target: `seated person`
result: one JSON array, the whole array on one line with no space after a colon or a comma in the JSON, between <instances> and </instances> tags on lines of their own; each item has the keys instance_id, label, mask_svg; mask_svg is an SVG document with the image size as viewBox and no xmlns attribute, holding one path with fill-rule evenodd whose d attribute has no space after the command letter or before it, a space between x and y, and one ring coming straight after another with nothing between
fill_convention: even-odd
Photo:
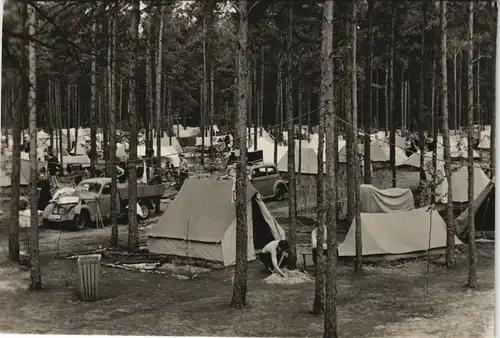
<instances>
[{"instance_id":1,"label":"seated person","mask_svg":"<svg viewBox=\"0 0 500 338\"><path fill-rule=\"evenodd\" d=\"M285 278L285 274L280 270L280 265L288 266L289 257L284 257L289 255L291 251L291 248L287 240L275 240L268 243L262 250L260 256L261 261L270 271L275 272Z\"/></svg>"},{"instance_id":2,"label":"seated person","mask_svg":"<svg viewBox=\"0 0 500 338\"><path fill-rule=\"evenodd\" d=\"M316 266L317 260L317 236L318 228L316 227L311 233L312 256L315 267ZM327 254L327 231L326 227L324 227L323 238L323 255L326 256Z\"/></svg>"}]
</instances>

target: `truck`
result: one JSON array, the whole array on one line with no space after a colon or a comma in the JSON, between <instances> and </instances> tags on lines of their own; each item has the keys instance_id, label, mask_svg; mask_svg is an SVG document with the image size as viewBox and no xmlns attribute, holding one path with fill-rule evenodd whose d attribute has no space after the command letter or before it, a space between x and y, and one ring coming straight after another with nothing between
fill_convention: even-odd
<instances>
[{"instance_id":1,"label":"truck","mask_svg":"<svg viewBox=\"0 0 500 338\"><path fill-rule=\"evenodd\" d=\"M42 224L58 224L61 226L71 225L78 230L88 227L93 223L99 220L109 220L111 217L111 178L105 177L94 178L86 179L80 182L75 189L69 189L52 200L43 211L42 218ZM138 212L143 219L148 219L154 208L154 201L162 196L164 192L164 186L161 184L149 184L137 183L137 202L140 209ZM122 184L118 183L116 202L116 208L118 215L123 215L127 212L129 200L128 197L128 184Z\"/></svg>"}]
</instances>

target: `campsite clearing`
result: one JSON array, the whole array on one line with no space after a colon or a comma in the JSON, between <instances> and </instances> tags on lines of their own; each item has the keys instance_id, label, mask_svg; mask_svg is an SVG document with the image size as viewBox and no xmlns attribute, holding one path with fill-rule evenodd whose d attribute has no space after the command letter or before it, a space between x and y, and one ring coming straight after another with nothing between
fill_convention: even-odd
<instances>
[{"instance_id":1,"label":"campsite clearing","mask_svg":"<svg viewBox=\"0 0 500 338\"><path fill-rule=\"evenodd\" d=\"M228 268L202 274L193 280L180 280L169 275L149 274L120 269L103 268L102 281L103 299L97 302L79 302L76 292L76 267L74 261L63 259L42 259L44 291L32 293L13 287L20 284L28 285L29 272L20 272L18 268L3 268L2 273L10 283L8 288L0 289L3 305L0 311L0 328L1 332L97 334L159 335L291 336L322 336L323 318L311 316L308 312L312 307L314 282L291 285L266 284L264 280L268 274L257 261L249 264L249 306L242 311L228 308L232 287L232 269ZM464 286L467 279L467 257L464 251L458 257L459 268L450 271L436 264L431 264L428 295L426 295L426 262L422 260L365 267L362 277L353 276L351 266L339 265L338 294L339 333L341 337L410 337L439 336L443 337L482 336L485 329L490 329L484 337L492 336L490 321L493 315L494 264L492 243L478 243L479 257L478 277L481 289L471 292Z\"/></svg>"}]
</instances>

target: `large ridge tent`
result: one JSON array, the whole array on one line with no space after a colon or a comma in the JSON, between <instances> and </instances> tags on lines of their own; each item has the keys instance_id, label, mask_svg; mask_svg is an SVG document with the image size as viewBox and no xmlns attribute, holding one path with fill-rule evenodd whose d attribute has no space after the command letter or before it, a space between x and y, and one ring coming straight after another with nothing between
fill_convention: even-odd
<instances>
[{"instance_id":1,"label":"large ridge tent","mask_svg":"<svg viewBox=\"0 0 500 338\"><path fill-rule=\"evenodd\" d=\"M484 234L488 237L494 236L495 226L495 183L493 178L486 187L473 202L475 230ZM468 217L469 207L455 220L457 227L457 233L461 238L465 237L468 231Z\"/></svg>"},{"instance_id":2,"label":"large ridge tent","mask_svg":"<svg viewBox=\"0 0 500 338\"><path fill-rule=\"evenodd\" d=\"M464 203L468 201L468 167L463 165L460 169L454 172L451 177L452 185L452 198L454 203ZM490 181L488 177L480 167L473 167L474 185L473 195L475 200L486 187ZM447 203L447 193L448 185L446 179L442 179L441 183L436 187L436 201L440 203Z\"/></svg>"},{"instance_id":3,"label":"large ridge tent","mask_svg":"<svg viewBox=\"0 0 500 338\"><path fill-rule=\"evenodd\" d=\"M148 234L148 250L152 253L192 258L219 262L225 266L229 266L235 264L236 250L236 219L235 204L233 198L233 180L187 179L173 202ZM257 191L250 182L247 182L247 207L248 237L248 260L255 260L256 252L264 247L269 241L285 238L285 233L272 216L258 195Z\"/></svg>"},{"instance_id":4,"label":"large ridge tent","mask_svg":"<svg viewBox=\"0 0 500 338\"><path fill-rule=\"evenodd\" d=\"M299 158L301 163L301 174L307 174L318 175L317 156L315 149L310 148L306 148L304 147L300 148L296 147L294 159L295 159L295 169L298 173L299 165ZM283 172L288 172L288 152L287 150L283 157L279 160L277 165L278 171ZM299 152L301 153L301 156L299 157ZM325 172L325 167L322 171Z\"/></svg>"},{"instance_id":5,"label":"large ridge tent","mask_svg":"<svg viewBox=\"0 0 500 338\"><path fill-rule=\"evenodd\" d=\"M383 190L367 184L362 184L360 187L360 211L363 213L386 213L400 211L407 211L415 209L413 195L410 189L396 188L385 189Z\"/></svg>"},{"instance_id":6,"label":"large ridge tent","mask_svg":"<svg viewBox=\"0 0 500 338\"><path fill-rule=\"evenodd\" d=\"M392 260L416 257L424 254L429 247L429 230L431 234L430 248L432 251L439 250L446 247L446 224L437 211L430 211L428 207L424 207L407 211L387 213L361 213L361 227L363 242L362 255L374 260ZM346 237L343 243L339 245L338 249L340 257L355 257L355 221L354 219ZM458 245L463 244L457 237L454 244Z\"/></svg>"}]
</instances>

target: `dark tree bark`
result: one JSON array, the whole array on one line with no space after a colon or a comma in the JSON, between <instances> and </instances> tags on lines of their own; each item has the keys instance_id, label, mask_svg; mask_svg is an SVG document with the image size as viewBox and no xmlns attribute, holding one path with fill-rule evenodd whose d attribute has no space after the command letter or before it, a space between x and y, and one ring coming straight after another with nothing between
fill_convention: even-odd
<instances>
[{"instance_id":1,"label":"dark tree bark","mask_svg":"<svg viewBox=\"0 0 500 338\"><path fill-rule=\"evenodd\" d=\"M317 187L317 244L316 278L313 308L312 313L318 315L323 313L325 298L324 294L325 290L325 268L323 250L325 222L324 177L325 160L323 157L324 152L325 124L325 118L328 101L333 99L333 59L331 55L333 47L333 37L332 33L333 27L333 6L327 4L331 1L326 0L324 10L322 26L322 60L321 98L318 122L318 146L317 161L318 171L316 183Z\"/></svg>"},{"instance_id":2,"label":"dark tree bark","mask_svg":"<svg viewBox=\"0 0 500 338\"><path fill-rule=\"evenodd\" d=\"M161 138L163 133L162 112L162 104L161 106L162 99L161 90L163 79L162 75L163 45L163 33L164 27L165 5L158 8L159 29L158 32L158 48L156 68L156 135L157 133L156 142L156 155L157 159L156 164L157 171L161 169ZM169 130L168 134L170 137L170 145L172 145L172 128L171 123L168 124ZM168 113L170 117L171 115L170 110Z\"/></svg>"},{"instance_id":3,"label":"dark tree bark","mask_svg":"<svg viewBox=\"0 0 500 338\"><path fill-rule=\"evenodd\" d=\"M130 33L131 37L130 43L129 72L129 123L130 143L128 167L129 183L128 191L129 195L129 201L128 216L129 220L128 243L128 249L132 251L137 249L139 245L139 238L137 214L137 174L136 170L137 158L137 139L138 133L137 126L138 122L137 107L137 99L138 91L136 82L137 78L138 49L139 45L139 39L138 30L140 17L139 0L134 0L131 15Z\"/></svg>"},{"instance_id":4,"label":"dark tree bark","mask_svg":"<svg viewBox=\"0 0 500 338\"><path fill-rule=\"evenodd\" d=\"M396 56L396 41L397 19L398 11L397 9L398 3L392 0L391 5L391 37L389 61L389 87L390 85L389 94L390 124L390 164L392 172L392 187L396 187L397 183L396 177L395 144L396 121L395 100L395 83L394 79Z\"/></svg>"},{"instance_id":5,"label":"dark tree bark","mask_svg":"<svg viewBox=\"0 0 500 338\"><path fill-rule=\"evenodd\" d=\"M326 113L325 119L326 131L326 211L327 246L326 275L325 323L325 328L324 337L338 337L336 305L336 262L337 258L336 249L336 233L337 229L336 218L336 191L337 187L336 176L336 166L334 148L337 136L335 132L335 122L333 78L333 39L331 33L331 23L333 20L333 1L325 1L324 8L324 13L325 19L328 23L324 29L325 38L324 53L329 56L328 61L324 60L327 65L324 70L329 74L324 74L328 79L325 83L326 95L325 99Z\"/></svg>"},{"instance_id":6,"label":"dark tree bark","mask_svg":"<svg viewBox=\"0 0 500 338\"><path fill-rule=\"evenodd\" d=\"M422 7L422 12L421 39L420 62L419 87L419 113L417 116L419 139L419 147L421 152L420 161L420 168L424 168L424 148L425 144L424 133L424 118L427 114L427 111L425 101L425 83L426 65L428 61L426 58L427 51L425 38L427 22L427 14L428 0L423 0ZM422 170L421 171L419 186L421 191L420 198L420 205L422 205L424 193L423 192L426 177ZM429 201L425 201L426 205Z\"/></svg>"},{"instance_id":7,"label":"dark tree bark","mask_svg":"<svg viewBox=\"0 0 500 338\"><path fill-rule=\"evenodd\" d=\"M36 92L36 43L30 39L28 49L28 57L29 63L28 67L29 79L29 93L28 100L29 118L30 150L30 229L30 254L31 262L30 289L33 291L42 289L40 261L39 242L38 213L38 189L37 185L38 181L37 137L37 108L36 103L37 99ZM29 37L35 36L37 29L37 24L36 11L34 7L28 5L28 21Z\"/></svg>"},{"instance_id":8,"label":"dark tree bark","mask_svg":"<svg viewBox=\"0 0 500 338\"><path fill-rule=\"evenodd\" d=\"M475 238L474 205L474 161L473 154L474 134L473 126L474 122L474 88L473 59L473 48L474 28L473 24L474 6L474 2L470 0L468 8L468 67L467 71L468 81L468 145L468 215L469 266L468 283L469 288L477 288L477 256Z\"/></svg>"},{"instance_id":9,"label":"dark tree bark","mask_svg":"<svg viewBox=\"0 0 500 338\"><path fill-rule=\"evenodd\" d=\"M246 165L247 153L246 121L248 112L248 100L247 93L250 88L249 84L248 61L248 23L247 0L239 0L238 5L239 10L237 39L238 43L237 53L238 59L238 68L237 72L238 80L238 100L238 111L236 125L236 144L238 148L239 154L236 171L236 199L235 203L236 209L236 257L235 276L233 284L233 292L230 306L234 308L241 308L246 305L248 264L247 257L248 234L246 197L247 181Z\"/></svg>"},{"instance_id":10,"label":"dark tree bark","mask_svg":"<svg viewBox=\"0 0 500 338\"><path fill-rule=\"evenodd\" d=\"M96 119L97 118L96 111L96 61L97 43L96 34L97 28L97 24L94 17L92 24L92 40L94 47L93 52L91 56L91 82L90 111L90 125L91 133L90 137L91 139L90 162L90 168L91 176L94 177L95 175L95 165L97 160L96 141L97 126Z\"/></svg>"},{"instance_id":11,"label":"dark tree bark","mask_svg":"<svg viewBox=\"0 0 500 338\"><path fill-rule=\"evenodd\" d=\"M368 0L368 9L367 18L368 22L367 37L367 61L365 69L366 79L365 83L364 108L365 114L364 127L365 131L364 142L364 184L371 184L372 179L370 170L371 158L371 153L370 149L371 138L370 138L372 122L372 96L373 98L372 81L373 55L373 14L374 0Z\"/></svg>"},{"instance_id":12,"label":"dark tree bark","mask_svg":"<svg viewBox=\"0 0 500 338\"><path fill-rule=\"evenodd\" d=\"M441 0L440 5L440 13L441 55L440 59L441 85L441 103L443 127L444 168L448 186L448 191L446 195L447 200L446 209L446 216L447 236L446 261L447 267L454 268L456 264L455 251L455 232L453 223L454 219L453 212L452 175L450 161L450 143L448 101L447 80L447 17L447 0Z\"/></svg>"},{"instance_id":13,"label":"dark tree bark","mask_svg":"<svg viewBox=\"0 0 500 338\"><path fill-rule=\"evenodd\" d=\"M357 108L358 104L357 91L357 61L356 57L357 49L357 0L351 2L350 42L351 50L351 69L350 77L352 104L352 127L354 136L353 141L354 141L353 146L355 153L354 164L355 162L354 171L354 217L356 226L355 237L355 248L356 252L355 265L355 273L357 274L361 272L362 266L362 237L360 211L360 185L362 172L359 171L360 166L358 154L358 127L358 113Z\"/></svg>"},{"instance_id":14,"label":"dark tree bark","mask_svg":"<svg viewBox=\"0 0 500 338\"><path fill-rule=\"evenodd\" d=\"M285 79L286 83L285 89L286 91L286 105L288 125L288 164L289 186L289 216L290 222L289 226L288 239L290 245L292 249L289 266L291 270L296 269L296 261L297 257L296 252L296 194L295 155L295 146L293 110L293 92L292 83L293 57L292 53L293 21L293 12L292 1L288 7L288 31L286 49L287 47L287 70Z\"/></svg>"},{"instance_id":15,"label":"dark tree bark","mask_svg":"<svg viewBox=\"0 0 500 338\"><path fill-rule=\"evenodd\" d=\"M117 199L117 176L115 160L116 160L116 109L117 109L115 101L115 68L116 70L114 59L116 36L116 24L114 19L109 19L109 30L112 35L108 52L108 86L110 95L108 103L109 103L109 119L110 135L109 158L111 163L110 167L111 183L110 212L112 229L110 243L114 246L118 246L118 238L117 213L118 211L116 207Z\"/></svg>"}]
</instances>

